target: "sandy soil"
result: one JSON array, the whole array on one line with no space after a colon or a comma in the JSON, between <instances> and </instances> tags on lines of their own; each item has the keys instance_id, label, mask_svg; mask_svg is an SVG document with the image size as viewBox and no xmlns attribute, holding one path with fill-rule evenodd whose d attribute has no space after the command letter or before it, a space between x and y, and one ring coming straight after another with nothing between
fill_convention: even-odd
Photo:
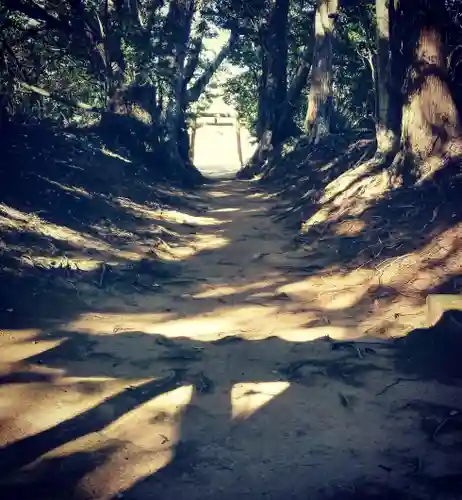
<instances>
[{"instance_id":1,"label":"sandy soil","mask_svg":"<svg viewBox=\"0 0 462 500\"><path fill-rule=\"evenodd\" d=\"M204 215L166 211L163 217L188 229L184 243L163 256L183 265L181 276L159 285L157 293L100 294L93 312L28 330L4 330L1 335L0 440L1 499L131 499L305 499L424 498L445 499L462 497L462 461L461 390L459 381L445 377L431 364L435 353L427 352L418 364L403 346L373 330L384 318L379 303L366 313L357 306L368 292L372 279L367 268L346 274L330 268L321 247L315 261L291 244L295 232L267 216L275 200L241 181L220 181L204 189L201 201L209 207ZM408 330L422 325L421 306L411 310Z\"/></svg>"}]
</instances>

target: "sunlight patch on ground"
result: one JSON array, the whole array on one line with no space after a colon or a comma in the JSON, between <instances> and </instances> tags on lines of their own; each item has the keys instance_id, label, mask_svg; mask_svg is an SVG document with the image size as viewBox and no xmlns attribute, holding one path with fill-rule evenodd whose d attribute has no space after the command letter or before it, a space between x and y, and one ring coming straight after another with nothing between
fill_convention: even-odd
<instances>
[{"instance_id":1,"label":"sunlight patch on ground","mask_svg":"<svg viewBox=\"0 0 462 500\"><path fill-rule=\"evenodd\" d=\"M351 237L355 236L360 235L360 233L366 229L366 223L360 219L353 219L342 222L338 223L335 228L335 234L342 236L347 236Z\"/></svg>"},{"instance_id":2,"label":"sunlight patch on ground","mask_svg":"<svg viewBox=\"0 0 462 500\"><path fill-rule=\"evenodd\" d=\"M132 161L125 157L121 156L121 155L110 150L105 147L101 147L101 152L105 155L110 157L115 158L122 161L126 163L132 163Z\"/></svg>"},{"instance_id":3,"label":"sunlight patch on ground","mask_svg":"<svg viewBox=\"0 0 462 500\"><path fill-rule=\"evenodd\" d=\"M31 342L23 341L20 343L5 345L2 341L1 350L2 363L10 363L19 362L29 357L37 355L59 345L62 341L50 340L51 341Z\"/></svg>"},{"instance_id":4,"label":"sunlight patch on ground","mask_svg":"<svg viewBox=\"0 0 462 500\"><path fill-rule=\"evenodd\" d=\"M289 342L309 342L323 338L328 337L334 340L351 340L358 339L364 336L364 333L359 329L355 327L337 326L330 326L323 326L312 328L300 328L282 329L278 330L277 335L280 338Z\"/></svg>"},{"instance_id":5,"label":"sunlight patch on ground","mask_svg":"<svg viewBox=\"0 0 462 500\"><path fill-rule=\"evenodd\" d=\"M249 195L248 196L249 199L258 199L267 200L271 198L271 196L267 193L261 192L257 192Z\"/></svg>"},{"instance_id":6,"label":"sunlight patch on ground","mask_svg":"<svg viewBox=\"0 0 462 500\"><path fill-rule=\"evenodd\" d=\"M280 395L290 387L290 383L283 381L274 381L276 382L244 383L235 384L232 388L231 393L232 415L232 420L245 420L255 413L267 404L274 398Z\"/></svg>"},{"instance_id":7,"label":"sunlight patch on ground","mask_svg":"<svg viewBox=\"0 0 462 500\"><path fill-rule=\"evenodd\" d=\"M118 449L109 454L105 463L96 468L92 473L82 479L80 483L80 490L85 491L83 498L88 497L88 491L99 500L109 500L123 498L123 491L127 490L138 482L149 476L153 475L171 462L173 455L172 447L165 450L148 450L144 448L140 449L128 442L123 445ZM105 452L105 447L101 447L101 441L95 441L95 454L101 454ZM106 444L110 447L111 443Z\"/></svg>"},{"instance_id":8,"label":"sunlight patch on ground","mask_svg":"<svg viewBox=\"0 0 462 500\"><path fill-rule=\"evenodd\" d=\"M32 255L22 255L19 260L25 267L29 266L40 267L47 269L59 268L63 267L87 272L94 271L100 267L103 261L83 259L81 258L70 258L63 259L59 257L48 257ZM130 260L137 260L140 258L137 254L129 256Z\"/></svg>"},{"instance_id":9,"label":"sunlight patch on ground","mask_svg":"<svg viewBox=\"0 0 462 500\"><path fill-rule=\"evenodd\" d=\"M208 216L201 216L193 215L173 210L163 210L161 216L162 219L173 223L182 224L189 224L200 228L204 226L220 226L229 223L230 221L223 220Z\"/></svg>"},{"instance_id":10,"label":"sunlight patch on ground","mask_svg":"<svg viewBox=\"0 0 462 500\"><path fill-rule=\"evenodd\" d=\"M74 378L61 377L55 370L55 377L45 382L29 382L3 385L0 389L0 406L3 418L14 422L14 428L23 435L31 435L53 427L56 423L70 419L101 404L108 398L113 396L126 388L127 382L123 380L109 380L93 379L92 377ZM8 426L3 426L0 430L0 442L15 441L15 431Z\"/></svg>"},{"instance_id":11,"label":"sunlight patch on ground","mask_svg":"<svg viewBox=\"0 0 462 500\"><path fill-rule=\"evenodd\" d=\"M104 336L121 334L132 331L142 332L147 335L151 334L162 335L169 338L178 338L182 337L205 341L215 340L236 331L247 330L251 331L257 327L254 319L259 318L260 330L262 321L272 314L276 314L277 306L263 308L257 305L249 305L242 307L218 307L211 313L183 318L173 319L156 322L156 316L152 314L130 314L120 315L102 314L96 319L90 316L83 316L77 320L69 323L65 329L70 331L75 330L96 335ZM274 327L269 320L266 330ZM119 331L116 328L123 324L123 330Z\"/></svg>"},{"instance_id":12,"label":"sunlight patch on ground","mask_svg":"<svg viewBox=\"0 0 462 500\"><path fill-rule=\"evenodd\" d=\"M89 426L95 426L95 431L79 436L43 454L37 461L44 462L59 458L65 460L75 454L95 453L105 457L91 473L91 480L83 476L78 486L84 490L90 487L92 492L102 499L111 498L119 492L128 488L144 477L153 474L171 461L173 448L180 438L178 425L181 421L181 415L192 398L193 386L182 386L147 401L139 406L134 403L134 409L113 420L114 412L119 411L116 406L112 407L110 398L125 390L126 382L120 380L111 382L111 389L97 394L78 394L75 390L76 379L62 379L67 385L43 386L39 396L37 384L16 388L15 396L24 397L26 402L34 399L31 393L40 398L41 403L29 408L19 404L18 397L16 407L21 407L22 414L14 415L14 423L18 427L17 432L33 434L54 426L93 408L97 408L100 420L111 422L105 427L98 430L98 422ZM132 387L151 381L146 379L131 384ZM91 379L85 378L85 383L91 383ZM0 390L0 404L3 395ZM51 399L54 405L48 404Z\"/></svg>"},{"instance_id":13,"label":"sunlight patch on ground","mask_svg":"<svg viewBox=\"0 0 462 500\"><path fill-rule=\"evenodd\" d=\"M350 197L352 193L365 184L367 185L368 193L374 180L385 180L381 175L377 177L373 173L373 169L379 164L378 160L372 159L371 160L361 163L355 168L350 169L337 177L329 184L325 188L323 196L319 201L322 205L331 202L338 206L346 199ZM387 186L383 183L376 186L376 189L381 188L377 193L385 194Z\"/></svg>"},{"instance_id":14,"label":"sunlight patch on ground","mask_svg":"<svg viewBox=\"0 0 462 500\"><path fill-rule=\"evenodd\" d=\"M212 285L204 285L205 290L194 294L193 297L197 299L217 298L249 292L253 290L258 290L262 288L266 288L276 284L279 280L275 279L270 280L265 280L257 281L236 285L231 285L223 283Z\"/></svg>"},{"instance_id":15,"label":"sunlight patch on ground","mask_svg":"<svg viewBox=\"0 0 462 500\"><path fill-rule=\"evenodd\" d=\"M348 170L336 178L325 187L322 197L317 202L320 208L307 220L302 223L302 232L306 232L315 226L322 224L327 224L337 220L347 214L351 216L360 216L372 203L376 203L388 192L388 185L386 177L380 172L374 173L374 168L378 165L377 160L373 159L369 161L361 163L355 168Z\"/></svg>"},{"instance_id":16,"label":"sunlight patch on ground","mask_svg":"<svg viewBox=\"0 0 462 500\"><path fill-rule=\"evenodd\" d=\"M318 225L327 221L330 215L330 210L326 208L322 208L319 210L312 216L306 221L302 223L301 230L302 232L306 232L311 227Z\"/></svg>"},{"instance_id":17,"label":"sunlight patch on ground","mask_svg":"<svg viewBox=\"0 0 462 500\"><path fill-rule=\"evenodd\" d=\"M81 196L88 198L92 198L94 196L93 195L83 188L79 186L71 186L55 181L52 180L42 176L36 176L41 179L42 179L64 191Z\"/></svg>"},{"instance_id":18,"label":"sunlight patch on ground","mask_svg":"<svg viewBox=\"0 0 462 500\"><path fill-rule=\"evenodd\" d=\"M104 429L104 434L109 437L125 441L129 441L139 447L151 450L161 447L162 442L175 443L178 437L176 423L184 409L190 402L193 394L193 385L186 385L164 393L150 400L130 411L124 414Z\"/></svg>"},{"instance_id":19,"label":"sunlight patch on ground","mask_svg":"<svg viewBox=\"0 0 462 500\"><path fill-rule=\"evenodd\" d=\"M193 386L181 386L175 390L165 393L145 403L113 422L103 430L104 438L111 442L120 443L120 449L110 456L110 461L99 467L93 479L99 484L103 494L109 498L121 490L127 489L142 478L155 473L169 463L173 457L173 450L180 438L178 425L181 421L181 415L191 399L193 392ZM123 477L118 474L123 466Z\"/></svg>"},{"instance_id":20,"label":"sunlight patch on ground","mask_svg":"<svg viewBox=\"0 0 462 500\"><path fill-rule=\"evenodd\" d=\"M233 195L229 192L225 191L215 191L213 190L209 192L210 196L214 198L223 198L230 197Z\"/></svg>"},{"instance_id":21,"label":"sunlight patch on ground","mask_svg":"<svg viewBox=\"0 0 462 500\"><path fill-rule=\"evenodd\" d=\"M223 208L210 210L209 213L222 213L239 212L240 210L240 208L235 208L229 207L231 208Z\"/></svg>"},{"instance_id":22,"label":"sunlight patch on ground","mask_svg":"<svg viewBox=\"0 0 462 500\"><path fill-rule=\"evenodd\" d=\"M8 229L17 229L35 233L39 235L51 237L51 238L72 244L78 247L90 248L101 251L110 251L112 247L97 239L85 233L75 231L65 226L57 225L43 219L38 214L29 214L5 205L1 203L0 212L8 216L0 218L0 226L3 230Z\"/></svg>"},{"instance_id":23,"label":"sunlight patch on ground","mask_svg":"<svg viewBox=\"0 0 462 500\"><path fill-rule=\"evenodd\" d=\"M230 242L229 238L220 236L221 235L214 233L216 234L200 234L194 235L190 242L190 245L170 248L170 252L176 259L185 260L190 258L198 254L202 251L217 250L227 246Z\"/></svg>"},{"instance_id":24,"label":"sunlight patch on ground","mask_svg":"<svg viewBox=\"0 0 462 500\"><path fill-rule=\"evenodd\" d=\"M287 284L280 288L281 291L297 296L302 300L308 293L309 296L316 295L327 292L337 292L347 290L351 290L352 287L368 285L373 282L375 275L374 271L369 269L362 269L352 273L333 273L328 276L314 276Z\"/></svg>"},{"instance_id":25,"label":"sunlight patch on ground","mask_svg":"<svg viewBox=\"0 0 462 500\"><path fill-rule=\"evenodd\" d=\"M120 197L115 199L119 206L125 209L129 209L143 216L145 219L154 220L158 222L162 220L176 224L188 224L199 227L225 224L227 222L208 216L202 216L192 215L185 212L172 209L166 209L150 208L145 205L139 204L130 199Z\"/></svg>"},{"instance_id":26,"label":"sunlight patch on ground","mask_svg":"<svg viewBox=\"0 0 462 500\"><path fill-rule=\"evenodd\" d=\"M13 364L40 353L59 344L61 342L52 340L38 343L35 340L40 333L39 329L18 330L8 329L3 329L0 333L0 346L1 356L0 367L3 365Z\"/></svg>"}]
</instances>

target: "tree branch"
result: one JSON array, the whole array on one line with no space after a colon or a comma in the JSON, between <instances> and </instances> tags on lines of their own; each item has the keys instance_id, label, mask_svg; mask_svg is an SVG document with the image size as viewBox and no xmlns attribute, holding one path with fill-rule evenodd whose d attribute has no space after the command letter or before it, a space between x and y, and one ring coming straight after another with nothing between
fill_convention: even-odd
<instances>
[{"instance_id":1,"label":"tree branch","mask_svg":"<svg viewBox=\"0 0 462 500\"><path fill-rule=\"evenodd\" d=\"M311 70L312 48L307 48L303 53L301 62L288 88L286 98L282 106L282 108L278 127L284 126L291 117L296 107L296 103L305 85Z\"/></svg>"},{"instance_id":2,"label":"tree branch","mask_svg":"<svg viewBox=\"0 0 462 500\"><path fill-rule=\"evenodd\" d=\"M23 80L27 79L23 71L22 66L16 55L13 50L5 39L2 39L1 42L6 51L10 56L13 60L17 68L17 70L20 76Z\"/></svg>"},{"instance_id":3,"label":"tree branch","mask_svg":"<svg viewBox=\"0 0 462 500\"><path fill-rule=\"evenodd\" d=\"M199 59L199 56L203 46L202 37L200 34L192 43L193 47L189 55L187 62L185 66L184 75L184 83L185 89L191 80L197 67Z\"/></svg>"},{"instance_id":4,"label":"tree branch","mask_svg":"<svg viewBox=\"0 0 462 500\"><path fill-rule=\"evenodd\" d=\"M69 21L57 18L48 13L45 9L33 2L26 2L22 0L4 0L5 5L10 9L17 12L21 12L31 18L45 22L49 28L66 31L70 28Z\"/></svg>"},{"instance_id":5,"label":"tree branch","mask_svg":"<svg viewBox=\"0 0 462 500\"><path fill-rule=\"evenodd\" d=\"M190 103L197 101L203 92L218 68L234 47L238 38L237 30L232 30L228 41L222 48L215 58L204 72L196 81L192 87L187 91L187 102Z\"/></svg>"},{"instance_id":6,"label":"tree branch","mask_svg":"<svg viewBox=\"0 0 462 500\"><path fill-rule=\"evenodd\" d=\"M51 99L62 104L89 112L100 113L105 111L101 108L95 107L83 102L69 98L62 97L55 92L44 89L40 87L35 86L22 81L18 81L21 87L26 90L40 95Z\"/></svg>"}]
</instances>

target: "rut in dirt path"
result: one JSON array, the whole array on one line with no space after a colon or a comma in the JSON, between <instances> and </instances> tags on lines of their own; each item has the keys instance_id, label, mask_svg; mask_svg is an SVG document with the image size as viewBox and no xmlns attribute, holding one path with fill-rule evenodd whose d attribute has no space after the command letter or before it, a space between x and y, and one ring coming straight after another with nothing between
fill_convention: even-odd
<instances>
[{"instance_id":1,"label":"rut in dirt path","mask_svg":"<svg viewBox=\"0 0 462 500\"><path fill-rule=\"evenodd\" d=\"M224 181L205 188L201 196L208 209L204 214L176 214L182 221L183 243L170 249L172 258L182 264L182 276L163 285L157 294L108 295L97 303L98 309L36 331L11 332L15 339L4 352L10 371L3 370L0 405L3 409L0 458L0 497L26 500L193 499L292 499L436 498L458 498L462 463L457 403L462 395L460 387L434 373L411 368L395 342L366 338L348 304L320 297L333 288L351 300L360 284L349 282L347 277L320 272L330 268L321 252L309 263L303 250L292 248L292 231L271 219L268 213L275 200L244 182Z\"/></svg>"}]
</instances>

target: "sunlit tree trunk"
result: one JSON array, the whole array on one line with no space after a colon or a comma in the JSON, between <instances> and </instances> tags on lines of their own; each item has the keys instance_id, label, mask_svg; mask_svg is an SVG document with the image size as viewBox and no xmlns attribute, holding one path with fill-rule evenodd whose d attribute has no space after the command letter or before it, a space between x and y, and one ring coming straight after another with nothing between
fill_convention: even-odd
<instances>
[{"instance_id":1,"label":"sunlit tree trunk","mask_svg":"<svg viewBox=\"0 0 462 500\"><path fill-rule=\"evenodd\" d=\"M451 149L460 143L461 129L460 117L453 96L447 65L447 48L445 44L445 32L450 22L443 2L436 2L432 0L401 0L401 22L400 31L403 37L403 55L408 69L404 85L404 95L401 138L402 147L408 156L413 159L415 164L422 165L430 158L440 158L451 153Z\"/></svg>"},{"instance_id":2,"label":"sunlit tree trunk","mask_svg":"<svg viewBox=\"0 0 462 500\"><path fill-rule=\"evenodd\" d=\"M305 122L305 131L314 143L318 143L321 138L329 134L330 130L330 120L332 108L332 43L333 33L338 7L338 0L317 0L315 19L315 44L313 58L310 91L309 89L307 112Z\"/></svg>"}]
</instances>

